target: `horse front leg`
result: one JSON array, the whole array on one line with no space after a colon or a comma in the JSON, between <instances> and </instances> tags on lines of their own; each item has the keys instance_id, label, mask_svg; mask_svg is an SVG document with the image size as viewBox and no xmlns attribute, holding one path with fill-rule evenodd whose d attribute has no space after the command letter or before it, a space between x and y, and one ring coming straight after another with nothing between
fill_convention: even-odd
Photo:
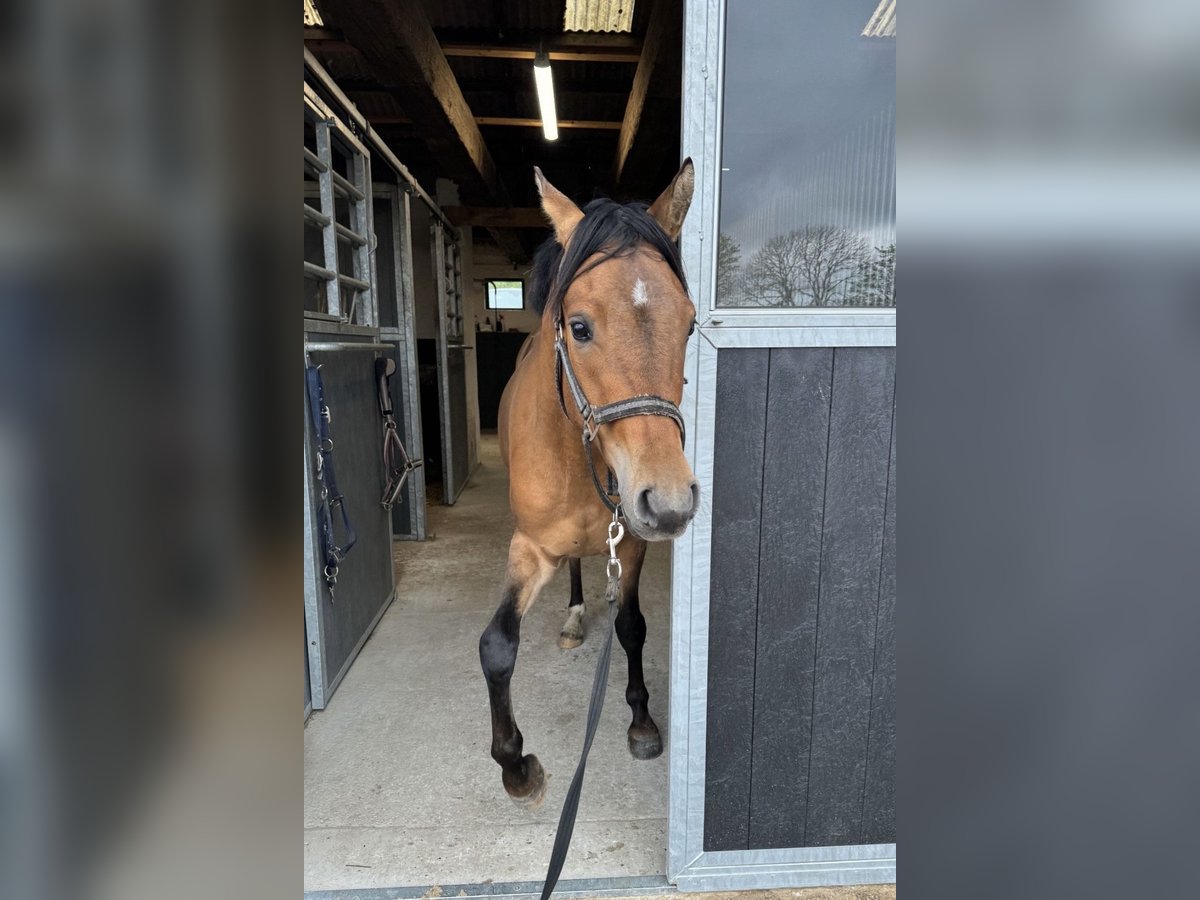
<instances>
[{"instance_id":1,"label":"horse front leg","mask_svg":"<svg viewBox=\"0 0 1200 900\"><path fill-rule=\"evenodd\" d=\"M642 657L646 634L646 624L639 605L639 579L646 549L646 542L628 534L617 550L622 566L620 606L615 624L617 636L627 655L628 665L628 680L626 699L632 711L632 721L628 731L628 744L630 752L635 758L645 760L657 757L662 753L663 747L660 733L648 710L648 692L644 680Z\"/></svg>"},{"instance_id":2,"label":"horse front leg","mask_svg":"<svg viewBox=\"0 0 1200 900\"><path fill-rule=\"evenodd\" d=\"M536 755L523 755L523 738L513 715L510 691L510 683L518 652L521 620L553 573L556 565L518 531L510 543L506 583L501 603L479 641L479 655L488 690L492 725L491 756L502 767L502 779L506 792L520 806L535 810L544 801L547 777Z\"/></svg>"},{"instance_id":3,"label":"horse front leg","mask_svg":"<svg viewBox=\"0 0 1200 900\"><path fill-rule=\"evenodd\" d=\"M582 644L584 636L583 618L585 613L581 571L581 559L572 556L569 560L571 591L567 618L562 628L559 639L558 644L561 649L573 649L578 647Z\"/></svg>"}]
</instances>

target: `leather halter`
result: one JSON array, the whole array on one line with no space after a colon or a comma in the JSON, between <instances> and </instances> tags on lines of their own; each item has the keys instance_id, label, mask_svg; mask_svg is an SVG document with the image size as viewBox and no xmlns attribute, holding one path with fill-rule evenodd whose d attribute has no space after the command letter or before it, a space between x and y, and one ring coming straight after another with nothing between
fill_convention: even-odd
<instances>
[{"instance_id":1,"label":"leather halter","mask_svg":"<svg viewBox=\"0 0 1200 900\"><path fill-rule=\"evenodd\" d=\"M591 406L572 366L563 335L563 318L561 310L556 325L555 345L556 365L556 388L560 405L565 416L570 419L565 403L563 388L564 377L583 422L582 441L591 476L598 495L610 512L619 513L621 502L616 479L612 471L608 469L608 487L602 485L596 471L592 447L600 426L619 419L644 415L660 416L672 419L680 429L681 443L686 445L685 424L679 408L672 402L656 395L639 395L599 406Z\"/></svg>"}]
</instances>

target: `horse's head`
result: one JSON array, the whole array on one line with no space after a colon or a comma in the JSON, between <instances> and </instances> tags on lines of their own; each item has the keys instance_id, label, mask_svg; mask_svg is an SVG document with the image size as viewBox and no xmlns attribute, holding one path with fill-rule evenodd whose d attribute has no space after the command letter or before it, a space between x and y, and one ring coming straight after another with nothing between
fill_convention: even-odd
<instances>
[{"instance_id":1,"label":"horse's head","mask_svg":"<svg viewBox=\"0 0 1200 900\"><path fill-rule=\"evenodd\" d=\"M544 289L543 327L552 335L560 324L570 364L592 407L644 396L660 397L678 406L682 397L686 343L694 329L695 315L675 244L692 197L695 171L688 159L662 195L650 206L595 200L582 211L534 169L543 207L555 231L555 239L539 255L534 276ZM638 414L608 422L597 430L594 446L616 475L626 518L633 532L647 540L670 540L682 534L697 510L700 489L682 450L679 428L669 416Z\"/></svg>"}]
</instances>

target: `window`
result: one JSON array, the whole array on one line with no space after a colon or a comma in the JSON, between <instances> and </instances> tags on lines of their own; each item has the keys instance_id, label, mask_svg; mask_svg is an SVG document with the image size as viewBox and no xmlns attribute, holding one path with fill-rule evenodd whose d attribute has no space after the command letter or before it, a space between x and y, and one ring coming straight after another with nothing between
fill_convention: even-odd
<instances>
[{"instance_id":1,"label":"window","mask_svg":"<svg viewBox=\"0 0 1200 900\"><path fill-rule=\"evenodd\" d=\"M716 303L725 307L895 307L895 0L743 0L729 4L725 38L725 63Z\"/></svg>"},{"instance_id":2,"label":"window","mask_svg":"<svg viewBox=\"0 0 1200 900\"><path fill-rule=\"evenodd\" d=\"M490 280L486 282L487 302L487 308L501 310L519 310L524 309L524 282L519 280Z\"/></svg>"}]
</instances>

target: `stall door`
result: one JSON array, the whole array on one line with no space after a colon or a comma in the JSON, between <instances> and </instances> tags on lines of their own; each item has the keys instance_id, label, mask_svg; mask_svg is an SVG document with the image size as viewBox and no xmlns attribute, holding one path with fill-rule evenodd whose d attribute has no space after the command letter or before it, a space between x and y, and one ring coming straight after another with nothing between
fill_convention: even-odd
<instances>
[{"instance_id":1,"label":"stall door","mask_svg":"<svg viewBox=\"0 0 1200 900\"><path fill-rule=\"evenodd\" d=\"M713 0L687 6L684 149L697 163L697 192L682 241L699 320L689 351L685 402L691 457L704 496L690 531L676 544L673 572L669 876L682 890L730 890L895 881L895 583L896 449L895 437L894 20L881 22L875 1L751 0L729 5Z\"/></svg>"},{"instance_id":2,"label":"stall door","mask_svg":"<svg viewBox=\"0 0 1200 900\"><path fill-rule=\"evenodd\" d=\"M317 477L315 441L302 367L297 365L297 411L302 413L304 473L305 637L309 679L306 709L323 709L394 596L390 520L379 502L385 479L381 454L381 422L377 404L374 370L376 354L393 349L379 337L377 273L372 252L374 232L370 151L308 84L304 85L304 180L316 189L305 189L304 330L303 365L320 365L338 480L358 541L340 565L333 590L324 574L325 562L318 536L321 483Z\"/></svg>"},{"instance_id":3,"label":"stall door","mask_svg":"<svg viewBox=\"0 0 1200 900\"><path fill-rule=\"evenodd\" d=\"M394 184L375 184L374 189L375 227L378 242L376 256L380 298L379 309L381 339L393 347L385 353L396 361L396 372L391 381L392 404L401 439L410 458L417 461L423 458L423 439L416 349L410 199L408 193ZM423 540L426 536L425 513L426 498L424 467L418 467L412 471L405 488L391 511L393 536L397 539Z\"/></svg>"}]
</instances>

